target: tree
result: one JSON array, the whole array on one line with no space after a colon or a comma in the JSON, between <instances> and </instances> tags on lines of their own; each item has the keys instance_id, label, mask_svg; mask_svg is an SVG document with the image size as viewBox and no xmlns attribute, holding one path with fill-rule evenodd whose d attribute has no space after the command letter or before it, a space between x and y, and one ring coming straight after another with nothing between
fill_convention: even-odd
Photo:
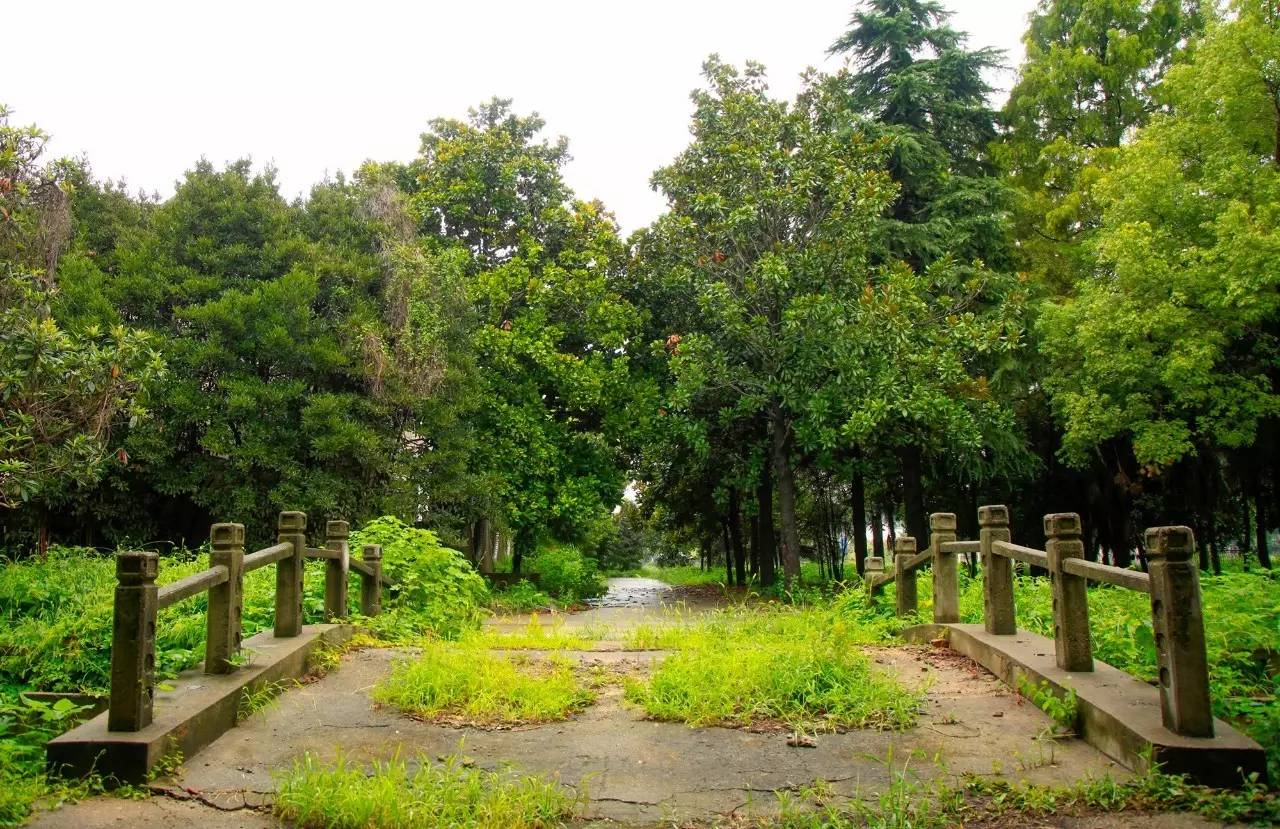
<instances>
[{"instance_id":1,"label":"tree","mask_svg":"<svg viewBox=\"0 0 1280 829\"><path fill-rule=\"evenodd\" d=\"M654 174L654 183L666 194L670 209L650 230L670 257L662 263L673 281L683 283L687 305L697 309L701 322L670 340L673 412L694 412L702 397L724 398L726 406L713 405L722 424L734 421L767 423L770 463L776 484L782 525L783 563L788 581L798 578L801 544L796 514L796 402L802 395L793 365L799 345L835 331L807 332L800 321L805 307L826 297L858 296L863 290L872 221L881 213L893 192L872 145L855 132L828 130L821 119L832 104L823 85L813 77L794 107L768 97L762 67L750 63L742 72L713 57L703 66L708 88L694 92L693 143L672 164Z\"/></svg>"},{"instance_id":2,"label":"tree","mask_svg":"<svg viewBox=\"0 0 1280 829\"><path fill-rule=\"evenodd\" d=\"M68 161L42 162L47 136L35 127L15 127L9 124L9 112L0 106L0 508L12 510L24 505L37 505L41 550L47 545L47 507L61 503L98 481L111 459L127 457L111 443L122 422L143 417L147 389L164 369L146 334L117 325L107 330L91 327L69 332L54 320L49 307L57 293L59 261L71 234L66 188L75 168Z\"/></svg>"},{"instance_id":3,"label":"tree","mask_svg":"<svg viewBox=\"0 0 1280 829\"><path fill-rule=\"evenodd\" d=\"M866 0L852 16L849 29L831 46L830 53L848 55L852 66L833 80L845 93L845 106L865 133L888 142L887 167L899 189L880 222L871 259L888 267L904 261L920 280L914 287L899 278L893 291L905 291L925 314L911 320L901 306L867 300L884 319L865 321L862 330L875 330L892 340L891 325L929 326L931 320L962 314L971 323L989 312L1002 316L1004 299L1015 288L1003 274L1012 270L1012 238L1007 218L1013 197L987 149L996 135L996 115L987 102L992 91L984 75L1001 65L1002 54L994 49L969 49L966 34L949 26L950 13L933 0ZM962 404L968 392L950 393L910 366L923 364L907 355L879 360L877 354L871 361L889 372L876 380L877 405L895 407L894 398L919 393L922 380L932 400L903 401L900 419L873 418L881 427L868 431L846 430L843 449L828 458L856 480L867 456L883 450L893 453L901 477L908 533L920 539L927 537L926 480L949 481L957 475L983 478L983 455L972 436L986 429L984 450L999 445L1020 454L1008 417L969 420L961 433L934 430L944 422L930 417L942 405L974 415L983 410ZM981 376L983 395L992 396L985 376L1000 368L990 360L1006 349L986 350L986 336L975 335L973 358L982 357L959 373L975 383ZM939 352L920 347L945 366L967 349L961 340L944 334ZM828 436L821 443L829 453L838 447ZM850 350L877 349L871 342L855 347L849 341ZM865 547L863 530L855 538Z\"/></svg>"},{"instance_id":4,"label":"tree","mask_svg":"<svg viewBox=\"0 0 1280 829\"><path fill-rule=\"evenodd\" d=\"M1277 287L1276 258L1280 251L1280 166L1278 94L1280 90L1280 35L1275 10L1268 4L1242 0L1233 4L1234 15L1215 21L1188 61L1171 69L1157 96L1170 107L1140 132L1093 189L1102 216L1095 246L1099 270L1077 286L1077 295L1046 306L1044 316L1045 347L1053 366L1047 382L1065 427L1064 453L1082 463L1095 446L1120 436L1131 441L1136 458L1149 478L1194 455L1253 445L1263 423L1276 418L1280 401L1276 393Z\"/></svg>"},{"instance_id":5,"label":"tree","mask_svg":"<svg viewBox=\"0 0 1280 829\"><path fill-rule=\"evenodd\" d=\"M495 100L472 112L469 121L437 120L423 137L421 155L401 177L422 231L468 252L468 293L478 318L474 341L484 404L477 414L478 464L516 540L514 569L545 535L571 540L586 532L619 501L625 484L621 437L628 427L631 375L625 345L639 323L634 308L619 295L625 252L612 217L599 204L573 200L559 170L567 157L567 143L536 140L544 124L536 115L521 117L511 112L509 101Z\"/></svg>"}]
</instances>

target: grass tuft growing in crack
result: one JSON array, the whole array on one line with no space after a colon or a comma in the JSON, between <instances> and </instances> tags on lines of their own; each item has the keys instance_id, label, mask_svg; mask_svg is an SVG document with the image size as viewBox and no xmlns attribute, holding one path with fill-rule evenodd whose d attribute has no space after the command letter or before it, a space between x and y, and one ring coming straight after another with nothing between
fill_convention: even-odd
<instances>
[{"instance_id":1,"label":"grass tuft growing in crack","mask_svg":"<svg viewBox=\"0 0 1280 829\"><path fill-rule=\"evenodd\" d=\"M586 796L538 776L518 777L512 774L469 768L454 757L437 764L421 758L411 764L397 757L367 769L340 759L328 765L307 754L279 778L274 812L283 820L304 829L365 829L369 827L396 827L400 829L432 829L450 827L465 829L545 829L562 826L579 812Z\"/></svg>"},{"instance_id":2,"label":"grass tuft growing in crack","mask_svg":"<svg viewBox=\"0 0 1280 829\"><path fill-rule=\"evenodd\" d=\"M389 676L375 687L373 694L376 701L394 706L411 715L428 719L458 720L481 725L536 723L562 720L593 701L595 695L576 680L570 660L554 656L542 659L493 655L476 643L428 643L417 657L396 663Z\"/></svg>"},{"instance_id":3,"label":"grass tuft growing in crack","mask_svg":"<svg viewBox=\"0 0 1280 829\"><path fill-rule=\"evenodd\" d=\"M824 610L760 607L729 610L681 626L639 632L629 644L670 649L675 652L661 662L648 680L629 680L625 698L640 705L652 718L698 725L749 725L775 722L802 729L880 728L901 729L913 726L924 692L907 688L890 673L879 670L858 646L873 634Z\"/></svg>"}]
</instances>

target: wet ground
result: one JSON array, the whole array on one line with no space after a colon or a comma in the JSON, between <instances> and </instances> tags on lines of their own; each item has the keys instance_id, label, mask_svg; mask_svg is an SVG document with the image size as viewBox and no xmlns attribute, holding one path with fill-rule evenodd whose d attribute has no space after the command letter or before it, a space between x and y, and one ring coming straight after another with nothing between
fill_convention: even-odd
<instances>
[{"instance_id":1,"label":"wet ground","mask_svg":"<svg viewBox=\"0 0 1280 829\"><path fill-rule=\"evenodd\" d=\"M409 719L370 702L369 692L395 661L412 655L398 650L367 650L349 654L338 668L319 681L291 691L190 760L162 797L136 802L100 798L43 815L33 823L43 829L122 827L133 829L196 825L221 828L276 826L268 811L275 773L308 752L328 760L340 754L353 761L422 756L431 759L461 753L483 769L511 766L520 771L544 774L571 786L586 785L589 794L587 823L620 826L678 826L714 823L773 812L776 792L826 781L837 794L846 797L877 790L890 779L885 757L907 758L915 753L945 762L917 761L916 772L926 777L967 772L1047 783L1070 782L1088 774L1125 776L1125 772L1080 740L1046 740L1049 720L972 662L949 651L915 647L872 649L873 659L908 682L929 688L918 727L903 733L868 731L818 735L811 747L793 747L785 734L651 722L623 702L621 686L606 685L596 703L568 722L501 730L443 726ZM712 602L686 600L679 591L649 579L614 579L609 593L593 609L577 614L539 617L538 624L562 624L567 628L608 627L616 635L628 626L704 612ZM628 672L645 672L663 653L619 651L616 641L604 640L594 649L566 654L583 666L602 665ZM1087 822L1068 820L1027 825L1192 828L1208 825L1192 818L1132 815ZM497 629L525 627L530 616L490 620Z\"/></svg>"}]
</instances>

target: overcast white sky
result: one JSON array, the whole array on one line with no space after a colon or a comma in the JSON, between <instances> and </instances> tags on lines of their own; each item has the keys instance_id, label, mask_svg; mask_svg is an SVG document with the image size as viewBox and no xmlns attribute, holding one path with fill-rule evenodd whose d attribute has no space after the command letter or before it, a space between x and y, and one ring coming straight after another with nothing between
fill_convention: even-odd
<instances>
[{"instance_id":1,"label":"overcast white sky","mask_svg":"<svg viewBox=\"0 0 1280 829\"><path fill-rule=\"evenodd\" d=\"M581 197L603 199L627 232L650 222L664 204L647 186L650 174L688 143L689 91L698 85L700 63L712 51L736 63L748 58L765 63L777 94L792 95L804 67L837 68L824 50L845 28L855 0L654 0L624 3L613 0L452 0L448 2L229 0L202 3L168 0L161 2L43 0L8 4L0 101L13 109L17 123L37 123L53 136L57 155L87 155L99 177L126 178L131 188L171 194L175 180L201 155L218 164L244 156L275 165L286 197L301 194L328 172L350 171L365 159L409 160L428 119L438 116L463 117L470 106L495 95L513 98L519 112L537 111L547 120L549 135L568 135L573 159L565 174ZM1034 0L950 0L956 26L970 32L972 45L1006 48L1012 65L1022 58L1019 40ZM1007 88L1012 75L994 80Z\"/></svg>"}]
</instances>

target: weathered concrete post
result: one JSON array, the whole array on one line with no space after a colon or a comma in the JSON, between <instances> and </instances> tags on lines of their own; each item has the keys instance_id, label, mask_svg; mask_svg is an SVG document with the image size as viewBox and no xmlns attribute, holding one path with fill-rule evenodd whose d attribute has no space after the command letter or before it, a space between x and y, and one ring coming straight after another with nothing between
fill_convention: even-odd
<instances>
[{"instance_id":1,"label":"weathered concrete post","mask_svg":"<svg viewBox=\"0 0 1280 829\"><path fill-rule=\"evenodd\" d=\"M1087 579L1063 572L1063 562L1070 558L1084 558L1084 549L1080 516L1074 513L1048 514L1044 520L1048 566L1053 594L1054 637L1057 667L1067 671L1093 671L1093 666L1087 597Z\"/></svg>"},{"instance_id":2,"label":"weathered concrete post","mask_svg":"<svg viewBox=\"0 0 1280 829\"><path fill-rule=\"evenodd\" d=\"M1145 535L1150 578L1153 625L1156 643L1163 725L1175 734L1192 737L1212 737L1214 733L1201 602L1197 566L1192 560L1195 549L1193 531L1186 527L1161 527L1148 529Z\"/></svg>"},{"instance_id":3,"label":"weathered concrete post","mask_svg":"<svg viewBox=\"0 0 1280 829\"><path fill-rule=\"evenodd\" d=\"M984 627L989 634L1010 635L1016 634L1013 560L993 552L993 543L997 541L1011 541L1008 507L1003 505L980 506L979 513L981 565L983 572L984 606Z\"/></svg>"},{"instance_id":4,"label":"weathered concrete post","mask_svg":"<svg viewBox=\"0 0 1280 829\"><path fill-rule=\"evenodd\" d=\"M918 610L917 574L915 570L908 571L906 567L908 560L917 554L916 540L908 535L894 539L894 551L896 598L896 611L899 616L914 615Z\"/></svg>"},{"instance_id":5,"label":"weathered concrete post","mask_svg":"<svg viewBox=\"0 0 1280 829\"><path fill-rule=\"evenodd\" d=\"M335 558L326 559L324 613L325 622L332 622L348 615L349 531L348 521L336 520L327 522L326 531L326 549L336 554Z\"/></svg>"},{"instance_id":6,"label":"weathered concrete post","mask_svg":"<svg viewBox=\"0 0 1280 829\"><path fill-rule=\"evenodd\" d=\"M956 540L956 515L949 513L935 513L930 516L930 544L932 553L934 616L934 623L959 623L959 578L958 557L955 553L943 551L941 545Z\"/></svg>"},{"instance_id":7,"label":"weathered concrete post","mask_svg":"<svg viewBox=\"0 0 1280 829\"><path fill-rule=\"evenodd\" d=\"M362 559L373 574L361 573L361 614L367 617L377 616L380 612L381 602L382 550L380 545L363 545L362 550Z\"/></svg>"},{"instance_id":8,"label":"weathered concrete post","mask_svg":"<svg viewBox=\"0 0 1280 829\"><path fill-rule=\"evenodd\" d=\"M279 514L278 529L278 543L289 543L293 545L293 555L277 562L274 635L281 638L299 636L302 628L303 579L305 560L307 516L302 512L283 512Z\"/></svg>"},{"instance_id":9,"label":"weathered concrete post","mask_svg":"<svg viewBox=\"0 0 1280 829\"><path fill-rule=\"evenodd\" d=\"M224 566L228 572L228 581L210 589L208 600L205 672L213 674L229 673L234 669L233 658L240 650L242 638L243 592L244 525L235 523L220 523L212 526L210 562L212 566Z\"/></svg>"},{"instance_id":10,"label":"weathered concrete post","mask_svg":"<svg viewBox=\"0 0 1280 829\"><path fill-rule=\"evenodd\" d=\"M128 732L141 730L152 722L153 710L157 600L156 578L158 571L158 555L152 552L130 551L118 553L116 560L117 585L115 589L111 663L111 680L108 722L108 731Z\"/></svg>"}]
</instances>

